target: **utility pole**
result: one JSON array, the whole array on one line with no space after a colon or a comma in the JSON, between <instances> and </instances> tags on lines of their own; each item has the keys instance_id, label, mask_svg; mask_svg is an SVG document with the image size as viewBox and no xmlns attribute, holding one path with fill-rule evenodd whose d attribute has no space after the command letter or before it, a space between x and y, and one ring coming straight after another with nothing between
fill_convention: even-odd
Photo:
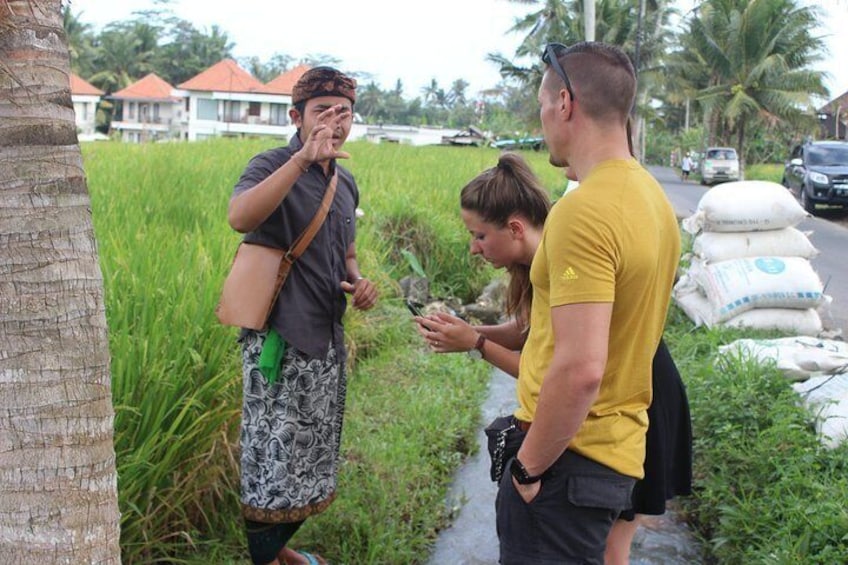
<instances>
[{"instance_id":1,"label":"utility pole","mask_svg":"<svg viewBox=\"0 0 848 565\"><path fill-rule=\"evenodd\" d=\"M644 0L639 0L638 7L636 36L635 40L634 69L637 80L637 95L634 101L634 106L631 110L631 114L635 127L634 139L633 142L635 146L635 156L640 162L644 162L645 144L644 119L637 114L637 105L639 98L638 93L641 50L642 34L645 6Z\"/></svg>"},{"instance_id":2,"label":"utility pole","mask_svg":"<svg viewBox=\"0 0 848 565\"><path fill-rule=\"evenodd\" d=\"M595 41L595 29L596 28L595 21L595 0L583 0L584 14L584 33L586 41Z\"/></svg>"}]
</instances>

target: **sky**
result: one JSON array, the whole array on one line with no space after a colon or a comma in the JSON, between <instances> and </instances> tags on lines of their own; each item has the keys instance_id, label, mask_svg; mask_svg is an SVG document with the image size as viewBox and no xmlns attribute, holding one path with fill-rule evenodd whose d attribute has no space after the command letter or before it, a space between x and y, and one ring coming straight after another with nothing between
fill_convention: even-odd
<instances>
[{"instance_id":1,"label":"sky","mask_svg":"<svg viewBox=\"0 0 848 565\"><path fill-rule=\"evenodd\" d=\"M402 0L315 0L309 2L254 0L174 0L169 6L179 18L192 22L198 29L207 31L215 24L229 35L236 58L256 56L265 63L277 52L297 59L311 55L329 55L340 60L337 67L349 72L368 72L382 89L392 89L400 78L406 98L417 97L434 78L445 91L459 78L469 83L467 94L472 95L483 89L495 86L501 80L496 66L486 60L486 54L496 52L511 58L523 38L522 34L508 33L517 18L539 8L532 5L504 0L431 0L415 3ZM848 41L844 32L848 27L848 0L818 0L822 15L822 27L814 32L824 38L830 53L825 60L813 66L830 74L825 83L834 98L848 90ZM72 12L97 31L110 22L132 19L134 11L150 9L156 6L152 0L69 0ZM691 8L694 0L678 0L682 12ZM841 30L843 39L838 41L836 30Z\"/></svg>"}]
</instances>

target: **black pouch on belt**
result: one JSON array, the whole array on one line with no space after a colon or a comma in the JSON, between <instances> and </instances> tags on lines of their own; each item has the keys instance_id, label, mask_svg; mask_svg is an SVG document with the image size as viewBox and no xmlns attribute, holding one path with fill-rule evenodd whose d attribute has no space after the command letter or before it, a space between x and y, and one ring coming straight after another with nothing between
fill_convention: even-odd
<instances>
[{"instance_id":1,"label":"black pouch on belt","mask_svg":"<svg viewBox=\"0 0 848 565\"><path fill-rule=\"evenodd\" d=\"M516 419L511 415L496 418L484 430L487 436L488 441L487 445L491 460L490 475L492 481L498 483L502 477L505 463L516 455L526 435L519 427Z\"/></svg>"}]
</instances>

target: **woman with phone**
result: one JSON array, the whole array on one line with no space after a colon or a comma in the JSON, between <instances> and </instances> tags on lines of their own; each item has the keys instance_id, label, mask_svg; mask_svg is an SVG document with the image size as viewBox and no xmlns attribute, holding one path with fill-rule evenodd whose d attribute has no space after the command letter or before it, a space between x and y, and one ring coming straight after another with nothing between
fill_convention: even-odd
<instances>
[{"instance_id":1,"label":"woman with phone","mask_svg":"<svg viewBox=\"0 0 848 565\"><path fill-rule=\"evenodd\" d=\"M460 199L462 219L471 235L470 253L481 256L495 267L506 269L510 276L507 292L506 311L509 321L502 324L473 326L458 317L443 313L415 317L419 332L434 352L443 353L466 351L474 357L481 358L516 378L521 349L527 336L532 290L530 280L530 266L541 240L544 223L551 206L550 198L526 162L515 153L502 153L495 167L488 169L473 179L462 189ZM631 509L622 514L613 526L608 537L605 558L607 565L627 564L629 560L630 547L642 515L662 515L667 501L675 496L691 494L691 425L684 385L665 344L661 341L653 362L653 401L648 413L650 423L647 436L645 476L634 488Z\"/></svg>"}]
</instances>

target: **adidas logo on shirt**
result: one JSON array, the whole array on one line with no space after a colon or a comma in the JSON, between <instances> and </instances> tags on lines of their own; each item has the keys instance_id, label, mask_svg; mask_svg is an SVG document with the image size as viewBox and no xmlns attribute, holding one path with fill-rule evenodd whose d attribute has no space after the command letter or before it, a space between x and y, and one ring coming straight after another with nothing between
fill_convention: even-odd
<instances>
[{"instance_id":1,"label":"adidas logo on shirt","mask_svg":"<svg viewBox=\"0 0 848 565\"><path fill-rule=\"evenodd\" d=\"M578 280L578 275L572 267L569 267L562 273L561 278L562 280L569 281Z\"/></svg>"}]
</instances>

